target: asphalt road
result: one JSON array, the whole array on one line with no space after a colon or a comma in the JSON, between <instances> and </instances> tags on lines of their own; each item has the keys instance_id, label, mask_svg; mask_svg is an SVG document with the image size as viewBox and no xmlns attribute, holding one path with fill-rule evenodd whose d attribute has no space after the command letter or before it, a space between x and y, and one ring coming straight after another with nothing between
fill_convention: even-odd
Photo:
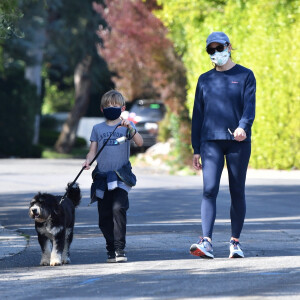
<instances>
[{"instance_id":1,"label":"asphalt road","mask_svg":"<svg viewBox=\"0 0 300 300\"><path fill-rule=\"evenodd\" d=\"M28 245L18 254L0 259L0 299L174 299L205 298L232 299L238 298L249 299L300 299L300 260L299 256L300 224L300 172L259 171L249 170L247 182L247 217L241 239L246 259L228 259L230 231L229 209L230 201L226 173L224 169L217 205L217 218L214 232L213 243L216 259L207 261L189 255L189 246L196 241L201 233L200 210L202 181L201 176L170 176L157 171L133 168L138 177L138 186L130 192L130 207L128 214L127 247L128 263L120 264L106 264L105 242L97 226L97 209L96 204L89 206L90 171L86 171L79 180L83 196L82 202L76 211L75 237L71 249L71 264L66 266L52 267L39 267L40 251L33 222L28 218L28 205L34 194L39 191L63 194L67 182L72 180L80 170L81 160L0 160L0 222L5 228L23 233Z\"/></svg>"}]
</instances>

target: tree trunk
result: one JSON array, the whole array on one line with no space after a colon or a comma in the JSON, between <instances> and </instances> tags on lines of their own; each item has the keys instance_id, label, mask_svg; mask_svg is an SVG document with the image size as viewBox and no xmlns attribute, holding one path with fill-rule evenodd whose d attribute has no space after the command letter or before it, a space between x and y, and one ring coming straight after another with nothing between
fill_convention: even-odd
<instances>
[{"instance_id":1,"label":"tree trunk","mask_svg":"<svg viewBox=\"0 0 300 300\"><path fill-rule=\"evenodd\" d=\"M69 115L67 120L64 124L60 135L55 145L56 151L60 153L69 153L72 149L75 142L78 125L81 117L85 114L88 107L90 95L91 81L90 69L91 67L92 58L89 56L85 58L76 66L74 74L75 96L75 103Z\"/></svg>"}]
</instances>

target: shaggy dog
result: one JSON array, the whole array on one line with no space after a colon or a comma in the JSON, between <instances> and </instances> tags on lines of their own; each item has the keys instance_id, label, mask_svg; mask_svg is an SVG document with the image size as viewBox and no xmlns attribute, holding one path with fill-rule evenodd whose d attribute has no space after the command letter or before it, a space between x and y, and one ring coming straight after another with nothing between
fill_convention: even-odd
<instances>
[{"instance_id":1,"label":"shaggy dog","mask_svg":"<svg viewBox=\"0 0 300 300\"><path fill-rule=\"evenodd\" d=\"M70 263L69 250L73 237L73 232L75 220L75 208L79 205L81 198L81 194L79 186L75 183L70 189L68 184L66 196L60 204L62 196L56 196L45 193L37 193L30 203L29 212L30 217L35 220L35 227L38 235L38 239L42 252L42 256L40 265L48 265L53 266Z\"/></svg>"}]
</instances>

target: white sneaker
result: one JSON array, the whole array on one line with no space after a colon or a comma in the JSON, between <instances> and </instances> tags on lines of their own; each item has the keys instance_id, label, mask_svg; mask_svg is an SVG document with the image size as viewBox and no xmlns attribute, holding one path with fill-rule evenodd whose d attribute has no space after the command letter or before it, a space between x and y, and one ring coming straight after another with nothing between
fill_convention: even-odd
<instances>
[{"instance_id":1,"label":"white sneaker","mask_svg":"<svg viewBox=\"0 0 300 300\"><path fill-rule=\"evenodd\" d=\"M124 250L117 250L115 251L116 257L116 262L127 262L127 258Z\"/></svg>"},{"instance_id":2,"label":"white sneaker","mask_svg":"<svg viewBox=\"0 0 300 300\"><path fill-rule=\"evenodd\" d=\"M214 257L213 252L213 248L211 243L205 238L201 238L196 244L192 244L190 248L190 253L193 255L198 256L202 258L213 259Z\"/></svg>"},{"instance_id":3,"label":"white sneaker","mask_svg":"<svg viewBox=\"0 0 300 300\"><path fill-rule=\"evenodd\" d=\"M230 253L229 258L244 258L244 254L240 246L240 243L238 241L232 240L230 242Z\"/></svg>"}]
</instances>

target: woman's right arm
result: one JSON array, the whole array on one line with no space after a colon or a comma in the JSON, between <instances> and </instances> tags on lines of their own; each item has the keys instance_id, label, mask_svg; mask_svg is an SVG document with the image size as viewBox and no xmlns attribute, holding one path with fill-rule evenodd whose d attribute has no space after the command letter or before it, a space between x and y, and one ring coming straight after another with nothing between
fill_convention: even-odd
<instances>
[{"instance_id":1,"label":"woman's right arm","mask_svg":"<svg viewBox=\"0 0 300 300\"><path fill-rule=\"evenodd\" d=\"M194 104L192 120L192 132L191 136L192 142L192 146L194 150L193 161L193 167L197 170L201 170L202 166L200 162L200 155L201 135L201 131L203 120L203 96L202 89L199 77L196 89Z\"/></svg>"},{"instance_id":2,"label":"woman's right arm","mask_svg":"<svg viewBox=\"0 0 300 300\"><path fill-rule=\"evenodd\" d=\"M83 163L83 167L84 167L84 165L86 170L90 169L90 165L89 165L90 163L96 155L97 153L98 146L97 142L93 141L92 141L90 145L90 148L88 153L86 157L86 161Z\"/></svg>"},{"instance_id":3,"label":"woman's right arm","mask_svg":"<svg viewBox=\"0 0 300 300\"><path fill-rule=\"evenodd\" d=\"M192 146L194 150L194 154L200 154L201 135L201 131L203 120L203 96L201 84L200 82L200 78L199 78L196 89L195 96L193 111L192 120L192 130L191 134Z\"/></svg>"}]
</instances>

